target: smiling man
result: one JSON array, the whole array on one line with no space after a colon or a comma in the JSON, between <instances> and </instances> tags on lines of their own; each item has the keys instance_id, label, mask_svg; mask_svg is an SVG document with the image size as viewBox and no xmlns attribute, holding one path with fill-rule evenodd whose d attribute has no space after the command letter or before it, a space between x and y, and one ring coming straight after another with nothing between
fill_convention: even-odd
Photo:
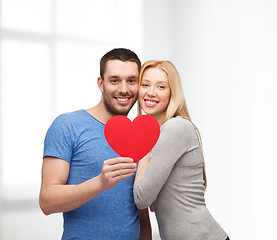
<instances>
[{"instance_id":1,"label":"smiling man","mask_svg":"<svg viewBox=\"0 0 277 240\"><path fill-rule=\"evenodd\" d=\"M110 60L106 62L105 72L101 73L101 77L98 78L98 86L102 93L103 102L108 112L112 115L127 115L129 111L136 101L138 94L138 79L139 69L137 63L130 61L124 62L120 60Z\"/></svg>"},{"instance_id":2,"label":"smiling man","mask_svg":"<svg viewBox=\"0 0 277 240\"><path fill-rule=\"evenodd\" d=\"M112 50L104 55L100 62L100 76L97 81L99 89L102 93L100 102L90 109L77 111L60 115L54 121L48 130L45 139L42 172L42 180L40 196L40 205L43 212L47 215L52 213L63 212L64 220L64 229L62 239L84 239L103 240L108 239L119 240L151 239L151 228L147 209L138 212L134 202L132 189L136 167L132 159L119 157L111 148L106 141L104 134L105 123L112 117L116 115L127 115L137 99L138 93L138 78L141 65L140 61L136 54L130 50L121 48Z\"/></svg>"}]
</instances>

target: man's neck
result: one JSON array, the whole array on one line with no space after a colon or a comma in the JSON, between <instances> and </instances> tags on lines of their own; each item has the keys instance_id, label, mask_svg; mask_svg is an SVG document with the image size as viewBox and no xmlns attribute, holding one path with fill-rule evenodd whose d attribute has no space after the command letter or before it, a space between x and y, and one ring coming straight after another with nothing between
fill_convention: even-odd
<instances>
[{"instance_id":1,"label":"man's neck","mask_svg":"<svg viewBox=\"0 0 277 240\"><path fill-rule=\"evenodd\" d=\"M90 114L95 118L101 122L105 124L106 124L107 121L112 117L114 116L108 112L105 107L106 106L103 106L102 102L99 102L97 105L91 108L86 110L86 111Z\"/></svg>"}]
</instances>

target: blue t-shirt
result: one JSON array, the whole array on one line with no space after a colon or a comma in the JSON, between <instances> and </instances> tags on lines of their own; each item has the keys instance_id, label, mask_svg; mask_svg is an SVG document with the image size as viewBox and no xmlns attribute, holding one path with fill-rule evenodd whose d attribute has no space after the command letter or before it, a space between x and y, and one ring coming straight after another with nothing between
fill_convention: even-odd
<instances>
[{"instance_id":1,"label":"blue t-shirt","mask_svg":"<svg viewBox=\"0 0 277 240\"><path fill-rule=\"evenodd\" d=\"M114 158L120 156L107 144L104 134L104 129L105 125L96 119L84 110L79 110L74 112L63 114L56 118L50 127L46 135L44 145L44 156L51 156L60 158L70 163L70 170L67 184L78 184L97 176L101 173L103 162L108 159ZM64 213L64 225L63 240L71 239L110 240L132 240L139 239L139 231L140 229L138 217L138 211L134 202L133 193L133 186L134 176L119 181L116 186L111 189L105 191L84 205L74 210Z\"/></svg>"}]
</instances>

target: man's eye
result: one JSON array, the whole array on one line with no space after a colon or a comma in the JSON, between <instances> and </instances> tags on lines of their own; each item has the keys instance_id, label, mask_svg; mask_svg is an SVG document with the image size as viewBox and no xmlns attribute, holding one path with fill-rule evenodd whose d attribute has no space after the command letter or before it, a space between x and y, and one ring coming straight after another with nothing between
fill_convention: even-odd
<instances>
[{"instance_id":1,"label":"man's eye","mask_svg":"<svg viewBox=\"0 0 277 240\"><path fill-rule=\"evenodd\" d=\"M111 79L111 81L110 79L111 83L117 83L119 81L116 79Z\"/></svg>"},{"instance_id":2,"label":"man's eye","mask_svg":"<svg viewBox=\"0 0 277 240\"><path fill-rule=\"evenodd\" d=\"M128 82L133 84L133 83L137 82L133 79L129 79L131 80L128 80Z\"/></svg>"}]
</instances>

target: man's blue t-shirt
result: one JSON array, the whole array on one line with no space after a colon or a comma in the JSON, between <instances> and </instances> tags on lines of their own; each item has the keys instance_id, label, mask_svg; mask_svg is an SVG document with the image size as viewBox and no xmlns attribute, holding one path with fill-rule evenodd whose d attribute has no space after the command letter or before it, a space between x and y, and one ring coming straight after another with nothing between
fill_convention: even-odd
<instances>
[{"instance_id":1,"label":"man's blue t-shirt","mask_svg":"<svg viewBox=\"0 0 277 240\"><path fill-rule=\"evenodd\" d=\"M44 157L47 156L57 157L70 163L70 171L67 184L78 184L95 177L101 173L103 162L108 159L114 158L120 156L107 144L104 134L104 129L105 125L96 119L84 110L79 110L74 112L63 114L56 118L50 127L45 137L44 150ZM119 181L116 186L111 189L105 191L84 205L72 211L64 213L64 225L63 240L72 239L109 240L132 240L139 239L139 222L137 209L133 197L133 186L134 176Z\"/></svg>"}]
</instances>

